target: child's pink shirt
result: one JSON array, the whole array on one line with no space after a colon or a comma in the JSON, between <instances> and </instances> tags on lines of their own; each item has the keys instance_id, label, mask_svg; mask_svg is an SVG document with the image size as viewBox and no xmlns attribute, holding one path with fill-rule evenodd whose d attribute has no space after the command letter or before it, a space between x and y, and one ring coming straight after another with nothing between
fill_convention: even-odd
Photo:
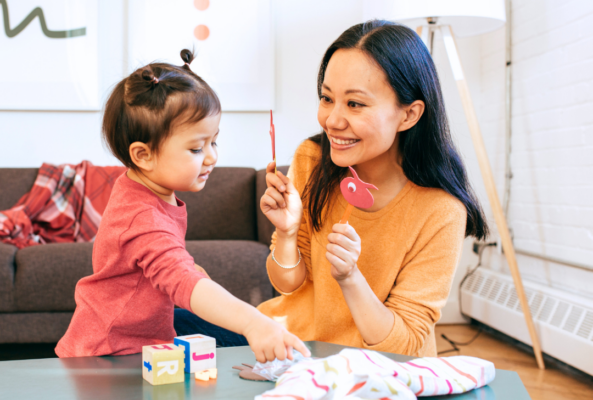
<instances>
[{"instance_id":1,"label":"child's pink shirt","mask_svg":"<svg viewBox=\"0 0 593 400\"><path fill-rule=\"evenodd\" d=\"M114 186L94 243L92 262L94 273L78 281L75 292L76 309L68 330L56 347L56 354L60 357L68 357L133 354L141 352L141 346L172 342L176 335L173 325L174 304L191 311L190 299L194 286L205 275L195 270L193 257L185 250L185 236L187 225L186 204L177 198L178 207L168 204L142 185L133 181L124 173L117 180Z\"/></svg>"}]
</instances>

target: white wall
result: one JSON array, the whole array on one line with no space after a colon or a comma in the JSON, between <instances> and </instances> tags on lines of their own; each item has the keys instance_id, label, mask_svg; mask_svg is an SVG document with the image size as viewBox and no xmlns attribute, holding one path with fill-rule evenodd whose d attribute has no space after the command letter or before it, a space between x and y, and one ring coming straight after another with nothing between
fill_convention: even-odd
<instances>
[{"instance_id":1,"label":"white wall","mask_svg":"<svg viewBox=\"0 0 593 400\"><path fill-rule=\"evenodd\" d=\"M362 0L336 0L323 2L308 0L273 1L274 10L276 69L276 104L274 115L277 139L277 158L279 164L288 164L297 145L308 136L320 132L316 117L317 104L316 83L317 70L324 50L344 30L362 19ZM43 162L57 163L77 163L86 158L98 165L113 165L119 162L104 149L100 137L101 112L14 112L0 111L0 145L3 151L0 157L0 167L37 167ZM271 159L271 148L269 136L269 115L265 113L223 113L219 146L219 166L244 166L263 168ZM123 78L127 68L125 54L127 1L103 0L99 2L100 12L100 86L104 103L113 85ZM32 24L26 29L40 29L38 24ZM39 73L43 73L42 62Z\"/></svg>"},{"instance_id":2,"label":"white wall","mask_svg":"<svg viewBox=\"0 0 593 400\"><path fill-rule=\"evenodd\" d=\"M508 217L516 248L586 265L593 266L593 90L593 40L587 22L593 15L593 3L586 1L561 2L557 1L515 1L512 9L513 67L512 151L511 155L512 173L510 204ZM498 188L502 190L504 177L504 61L504 32L496 32L481 38L481 103L480 115L485 136L490 138L487 147L497 175ZM593 297L593 271L586 271L525 256L517 255L522 278L588 297ZM487 267L507 272L507 265L503 256L494 251L485 260Z\"/></svg>"},{"instance_id":3,"label":"white wall","mask_svg":"<svg viewBox=\"0 0 593 400\"><path fill-rule=\"evenodd\" d=\"M568 2L531 0L514 0L512 10L513 93L511 154L512 178L508 220L516 248L586 265L593 266L593 38L588 27L588 21L593 15L593 2L578 0ZM478 45L470 49L479 60L477 81L469 82L501 201L504 188L505 114L505 31L501 29L480 37ZM589 298L593 297L593 271L587 271L518 254L517 261L523 278ZM469 136L457 136L473 184L483 205L493 232L490 240L499 240ZM507 259L494 248L485 250L483 263L484 267L508 273ZM460 322L454 287L449 301L443 312L443 322ZM465 263L475 262L476 257L471 255L471 247L467 239L456 282L466 270ZM457 97L454 86L447 88L447 80L444 84L446 97ZM448 103L448 111L453 118L457 110Z\"/></svg>"},{"instance_id":4,"label":"white wall","mask_svg":"<svg viewBox=\"0 0 593 400\"><path fill-rule=\"evenodd\" d=\"M593 266L593 41L588 22L593 16L593 1L533 1L515 1L512 10L513 64L512 173L509 219L516 248L586 265ZM488 149L497 167L497 178L500 189L503 183L504 119L503 98L504 70L503 35L499 32L482 37L482 106L480 112L485 134L493 138ZM518 262L523 278L588 297L593 297L593 271L586 271L519 255ZM502 256L494 252L486 260L487 267L506 272L507 265Z\"/></svg>"},{"instance_id":5,"label":"white wall","mask_svg":"<svg viewBox=\"0 0 593 400\"><path fill-rule=\"evenodd\" d=\"M274 120L276 131L276 149L278 164L289 164L298 144L309 136L320 132L317 116L318 99L316 89L317 74L322 55L327 48L345 29L361 21L362 0L334 0L330 1L294 0L273 2L275 19L276 89L276 107L274 113ZM263 169L271 159L271 147L269 135L269 113L224 113L221 124L221 135L219 141L219 165L230 166L249 166Z\"/></svg>"}]
</instances>

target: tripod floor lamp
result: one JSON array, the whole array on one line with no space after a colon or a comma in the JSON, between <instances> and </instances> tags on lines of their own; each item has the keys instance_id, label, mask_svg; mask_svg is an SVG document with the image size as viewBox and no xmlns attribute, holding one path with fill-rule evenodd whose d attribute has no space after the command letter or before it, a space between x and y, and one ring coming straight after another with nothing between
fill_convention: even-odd
<instances>
[{"instance_id":1,"label":"tripod floor lamp","mask_svg":"<svg viewBox=\"0 0 593 400\"><path fill-rule=\"evenodd\" d=\"M394 10L395 20L417 27L417 31L431 52L436 32L440 32L462 102L484 183L501 240L502 246L513 280L529 332L538 367L541 369L545 368L540 345L519 271L514 248L504 213L499 199L485 146L464 73L455 40L454 32L459 36L469 36L481 34L502 27L506 21L504 0L395 0Z\"/></svg>"}]
</instances>

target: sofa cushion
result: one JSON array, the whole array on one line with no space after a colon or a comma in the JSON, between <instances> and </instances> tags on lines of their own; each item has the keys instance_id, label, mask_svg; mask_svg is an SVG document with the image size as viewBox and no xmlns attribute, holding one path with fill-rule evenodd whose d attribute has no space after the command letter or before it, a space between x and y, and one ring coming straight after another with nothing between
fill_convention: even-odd
<instances>
[{"instance_id":1,"label":"sofa cushion","mask_svg":"<svg viewBox=\"0 0 593 400\"><path fill-rule=\"evenodd\" d=\"M268 246L271 244L271 238L272 234L275 230L274 226L263 213L260 206L260 200L267 188L265 177L266 173L265 169L257 171L256 176L256 205L255 203L257 218L258 236L257 240L262 243ZM288 171L289 166L279 166L277 169L286 175Z\"/></svg>"},{"instance_id":2,"label":"sofa cushion","mask_svg":"<svg viewBox=\"0 0 593 400\"><path fill-rule=\"evenodd\" d=\"M67 244L49 244L25 248L16 252L16 273L14 289L15 311L71 311L75 309L74 293L76 284L82 277L92 274L92 243L69 243ZM272 289L267 276L265 265L269 251L266 246L254 241L187 241L186 248L193 257L196 263L206 269L211 278L217 282L238 298L255 305L272 297Z\"/></svg>"},{"instance_id":3,"label":"sofa cushion","mask_svg":"<svg viewBox=\"0 0 593 400\"><path fill-rule=\"evenodd\" d=\"M63 243L59 244L48 244L28 247L20 250L16 253L16 271L14 293L15 307L17 311L71 311L75 309L74 292L76 284L82 277L92 274L92 243Z\"/></svg>"},{"instance_id":4,"label":"sofa cushion","mask_svg":"<svg viewBox=\"0 0 593 400\"><path fill-rule=\"evenodd\" d=\"M0 312L8 312L12 311L14 307L13 300L13 289L15 269L14 271L15 256L18 249L14 246L0 242Z\"/></svg>"},{"instance_id":5,"label":"sofa cushion","mask_svg":"<svg viewBox=\"0 0 593 400\"><path fill-rule=\"evenodd\" d=\"M203 190L197 193L187 192L176 192L177 196L182 200L187 203L188 221L186 240L256 240L255 191L255 170L250 168L232 168L220 167L213 170Z\"/></svg>"},{"instance_id":6,"label":"sofa cushion","mask_svg":"<svg viewBox=\"0 0 593 400\"><path fill-rule=\"evenodd\" d=\"M0 168L0 211L12 208L24 194L28 193L32 187L35 181L38 172L38 168Z\"/></svg>"},{"instance_id":7,"label":"sofa cushion","mask_svg":"<svg viewBox=\"0 0 593 400\"><path fill-rule=\"evenodd\" d=\"M266 300L270 299L273 295L273 289L268 278L266 268L266 260L269 253L267 246L253 241L186 241L186 247L189 253L193 256L196 263L205 269L209 276L235 296L242 300L255 306Z\"/></svg>"},{"instance_id":8,"label":"sofa cushion","mask_svg":"<svg viewBox=\"0 0 593 400\"><path fill-rule=\"evenodd\" d=\"M71 312L28 312L24 313L0 313L0 343L57 343L64 335L70 323L73 313Z\"/></svg>"}]
</instances>

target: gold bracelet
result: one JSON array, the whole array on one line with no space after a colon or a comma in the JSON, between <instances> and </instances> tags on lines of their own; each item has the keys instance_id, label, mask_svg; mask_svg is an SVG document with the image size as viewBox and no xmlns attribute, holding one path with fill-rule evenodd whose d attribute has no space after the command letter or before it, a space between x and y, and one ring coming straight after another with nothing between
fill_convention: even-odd
<instances>
[{"instance_id":1,"label":"gold bracelet","mask_svg":"<svg viewBox=\"0 0 593 400\"><path fill-rule=\"evenodd\" d=\"M276 263L279 266L284 269L292 269L296 267L300 264L302 258L301 253L298 247L297 246L297 250L299 255L299 259L297 263L293 266L284 266L279 263L275 258L274 254L275 250L275 247L272 251L272 258Z\"/></svg>"}]
</instances>

